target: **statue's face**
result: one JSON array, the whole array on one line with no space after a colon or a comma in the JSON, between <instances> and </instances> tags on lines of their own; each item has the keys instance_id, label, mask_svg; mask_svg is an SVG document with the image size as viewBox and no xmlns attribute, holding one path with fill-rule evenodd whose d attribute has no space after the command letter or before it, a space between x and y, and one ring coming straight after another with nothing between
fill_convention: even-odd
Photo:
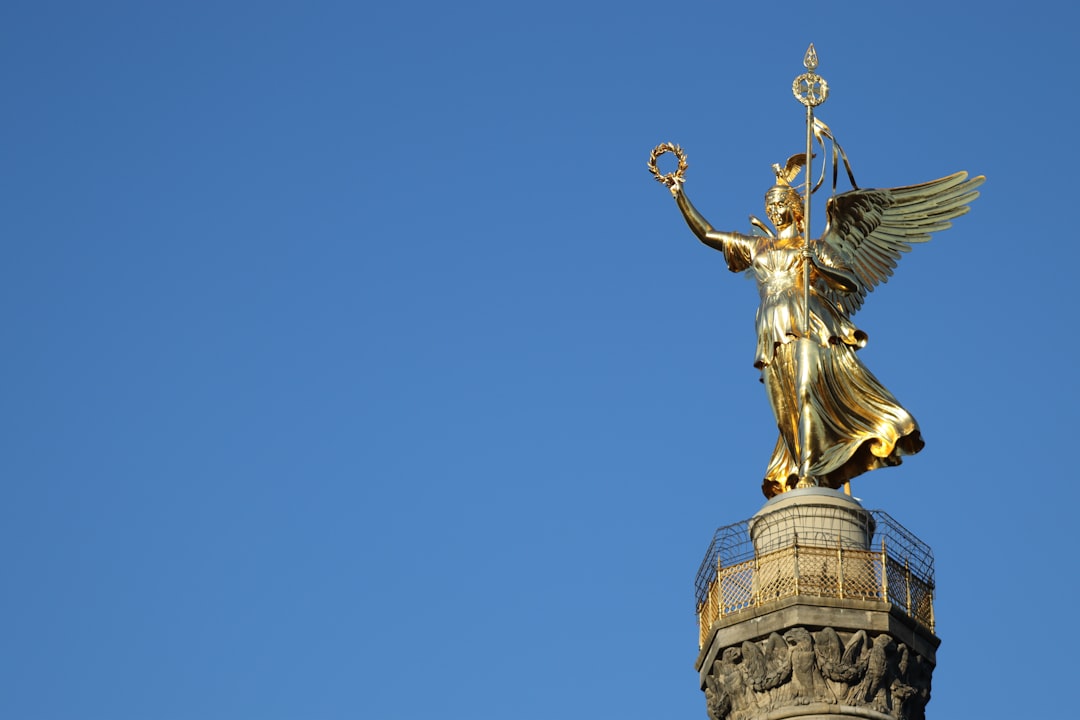
<instances>
[{"instance_id":1,"label":"statue's face","mask_svg":"<svg viewBox=\"0 0 1080 720\"><path fill-rule=\"evenodd\" d=\"M783 200L769 200L766 205L766 211L767 215L777 230L781 230L794 224L795 220L795 212L790 202Z\"/></svg>"}]
</instances>

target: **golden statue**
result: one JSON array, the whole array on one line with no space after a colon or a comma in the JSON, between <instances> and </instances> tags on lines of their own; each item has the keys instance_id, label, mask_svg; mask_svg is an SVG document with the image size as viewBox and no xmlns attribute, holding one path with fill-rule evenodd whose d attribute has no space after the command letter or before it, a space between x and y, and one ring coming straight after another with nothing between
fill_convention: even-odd
<instances>
[{"instance_id":1,"label":"golden statue","mask_svg":"<svg viewBox=\"0 0 1080 720\"><path fill-rule=\"evenodd\" d=\"M900 464L902 456L917 453L924 445L916 421L858 359L856 350L866 345L867 336L850 321L875 286L889 278L902 254L952 224L948 221L966 213L984 179L961 172L922 184L888 189L858 189L846 157L826 125L813 117L813 107L824 102L829 88L814 72L818 61L812 44L805 62L810 72L797 78L792 90L807 109L807 151L773 167L777 181L765 194L765 209L775 231L751 216L755 235L718 231L693 207L683 188L686 159L679 146L664 144L655 149L648 165L658 179L668 187L691 230L706 245L722 252L731 272L747 272L756 282L761 298L756 318L757 342L755 365L760 371L780 433L762 484L766 498L799 487L820 486L838 488L865 471ZM807 241L811 195L821 184L811 187L812 139L833 141L833 196L826 202L827 225L821 238ZM680 163L677 171L662 176L656 168L656 159L666 152L674 152ZM835 195L838 156L842 157L853 190ZM806 179L804 193L790 185L801 169Z\"/></svg>"}]
</instances>

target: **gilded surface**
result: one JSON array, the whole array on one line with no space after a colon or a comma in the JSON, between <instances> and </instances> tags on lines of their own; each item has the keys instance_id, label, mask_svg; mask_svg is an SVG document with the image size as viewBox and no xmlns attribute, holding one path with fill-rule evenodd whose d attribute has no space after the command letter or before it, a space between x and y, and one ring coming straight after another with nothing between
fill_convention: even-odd
<instances>
[{"instance_id":1,"label":"gilded surface","mask_svg":"<svg viewBox=\"0 0 1080 720\"><path fill-rule=\"evenodd\" d=\"M807 484L838 488L852 478L873 469L900 464L902 456L916 453L924 446L917 422L855 354L868 337L850 320L871 290L891 276L901 255L950 225L951 220L967 212L984 177L969 178L965 171L918 185L885 189L856 189L829 197L826 207L827 223L821 238L806 240L806 211L812 173L806 165L811 153L792 157L783 168L775 164L776 182L766 193L765 210L773 229L752 217L758 234L750 235L716 230L692 204L684 189L686 156L676 145L664 144L655 149L648 165L658 180L668 187L689 227L702 243L722 253L731 272L747 272L756 282L761 299L756 318L757 341L754 364L759 369L780 433L765 474L762 490L767 498ZM806 102L808 136L833 138L826 127L812 117L812 106L821 103L828 88L813 72L818 59L808 53L809 82L821 91ZM677 153L680 170L662 176L656 168L656 159L665 152ZM790 184L801 168L807 181L802 192ZM834 141L833 164L841 151Z\"/></svg>"},{"instance_id":2,"label":"gilded surface","mask_svg":"<svg viewBox=\"0 0 1080 720\"><path fill-rule=\"evenodd\" d=\"M698 608L699 632L699 648L704 645L716 621L750 608L759 608L784 599L801 596L876 601L887 603L920 623L932 632L935 628L933 605L934 588L932 583L911 570L909 566L889 554L884 548L880 551L792 545L737 564L719 568Z\"/></svg>"}]
</instances>

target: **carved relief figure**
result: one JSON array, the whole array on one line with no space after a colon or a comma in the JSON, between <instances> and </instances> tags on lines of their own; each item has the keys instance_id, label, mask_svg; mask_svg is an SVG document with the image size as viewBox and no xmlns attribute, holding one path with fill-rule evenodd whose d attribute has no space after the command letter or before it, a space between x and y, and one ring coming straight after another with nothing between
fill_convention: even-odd
<instances>
[{"instance_id":1,"label":"carved relief figure","mask_svg":"<svg viewBox=\"0 0 1080 720\"><path fill-rule=\"evenodd\" d=\"M789 643L792 669L790 701L796 704L806 704L824 699L830 702L836 702L831 689L827 686L817 665L812 636L805 628L795 627L785 633L783 637Z\"/></svg>"}]
</instances>

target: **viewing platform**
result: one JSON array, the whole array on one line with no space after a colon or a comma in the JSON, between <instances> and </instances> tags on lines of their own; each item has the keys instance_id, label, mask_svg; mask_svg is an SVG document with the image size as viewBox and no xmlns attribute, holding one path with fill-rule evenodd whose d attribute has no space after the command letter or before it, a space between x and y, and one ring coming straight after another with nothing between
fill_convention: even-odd
<instances>
[{"instance_id":1,"label":"viewing platform","mask_svg":"<svg viewBox=\"0 0 1080 720\"><path fill-rule=\"evenodd\" d=\"M828 489L810 488L777 495L752 518L717 529L696 577L696 610L699 621L699 648L705 648L714 629L744 620L748 611L762 611L796 597L857 601L859 607L876 603L880 609L897 610L934 633L934 559L930 548L882 510L865 511L851 497Z\"/></svg>"}]
</instances>

